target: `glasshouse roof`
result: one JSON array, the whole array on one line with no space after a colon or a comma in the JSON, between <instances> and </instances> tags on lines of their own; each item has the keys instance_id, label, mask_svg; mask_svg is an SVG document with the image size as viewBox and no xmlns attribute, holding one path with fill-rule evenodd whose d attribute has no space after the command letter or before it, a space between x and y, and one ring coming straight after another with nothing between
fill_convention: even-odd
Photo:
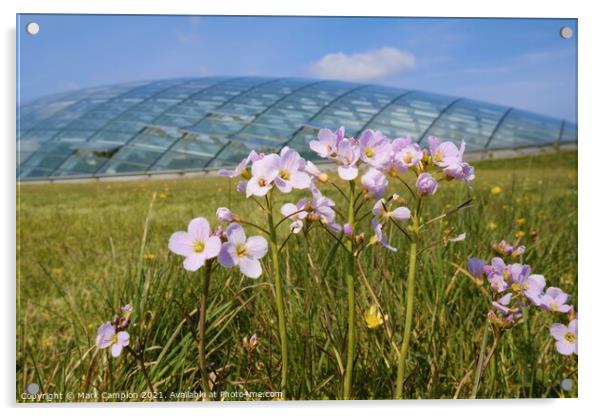
<instances>
[{"instance_id":1,"label":"glasshouse roof","mask_svg":"<svg viewBox=\"0 0 602 416\"><path fill-rule=\"evenodd\" d=\"M577 126L573 123L517 109L469 99L383 86L311 79L244 77L204 77L140 82L92 88L46 97L18 108L18 176L27 180L78 176L89 177L213 169L237 164L250 150L271 151L290 146L309 159L315 158L307 146L320 128L336 128L343 124L350 136L368 128L380 130L389 137L412 136L419 142L431 135L456 141L465 140L468 151L511 149L577 142Z\"/></svg>"}]
</instances>

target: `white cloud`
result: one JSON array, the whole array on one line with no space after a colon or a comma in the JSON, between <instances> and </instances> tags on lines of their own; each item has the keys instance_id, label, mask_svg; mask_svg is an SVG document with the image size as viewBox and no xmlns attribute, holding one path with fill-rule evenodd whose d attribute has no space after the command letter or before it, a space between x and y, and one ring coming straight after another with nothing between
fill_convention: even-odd
<instances>
[{"instance_id":1,"label":"white cloud","mask_svg":"<svg viewBox=\"0 0 602 416\"><path fill-rule=\"evenodd\" d=\"M405 71L412 70L416 67L415 57L412 53L392 47L382 47L384 48L370 50L365 52L350 54L340 53L331 53L324 56L310 67L310 72L320 78L350 81L356 81L379 80L399 73Z\"/></svg>"}]
</instances>

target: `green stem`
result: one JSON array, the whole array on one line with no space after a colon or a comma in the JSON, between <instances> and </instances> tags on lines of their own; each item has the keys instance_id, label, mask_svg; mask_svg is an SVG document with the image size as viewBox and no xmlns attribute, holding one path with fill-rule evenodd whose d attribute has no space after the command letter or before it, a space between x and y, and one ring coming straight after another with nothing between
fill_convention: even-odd
<instances>
[{"instance_id":1,"label":"green stem","mask_svg":"<svg viewBox=\"0 0 602 416\"><path fill-rule=\"evenodd\" d=\"M488 340L488 324L486 323L484 330L483 337L480 349L479 357L476 370L475 371L474 379L473 388L471 396L472 399L476 399L479 387L480 380L482 375L486 349L487 344Z\"/></svg>"},{"instance_id":2,"label":"green stem","mask_svg":"<svg viewBox=\"0 0 602 416\"><path fill-rule=\"evenodd\" d=\"M348 250L347 259L345 266L345 271L347 287L348 307L348 338L346 366L344 380L344 388L343 395L345 400L351 399L351 393L353 374L353 370L355 346L355 304L354 281L354 272L355 264L353 250L353 243L352 239L348 239L345 243ZM354 222L355 206L354 208L355 194L355 182L350 180L349 185L348 211L347 222L353 231L355 226Z\"/></svg>"},{"instance_id":3,"label":"green stem","mask_svg":"<svg viewBox=\"0 0 602 416\"><path fill-rule=\"evenodd\" d=\"M211 391L208 378L206 358L206 336L206 320L207 302L210 283L210 277L213 263L213 259L207 261L201 294L199 302L199 317L198 336L199 340L198 342L199 364L201 370L202 384L205 400L210 400L210 393Z\"/></svg>"},{"instance_id":4,"label":"green stem","mask_svg":"<svg viewBox=\"0 0 602 416\"><path fill-rule=\"evenodd\" d=\"M268 205L268 219L270 242L270 248L273 271L275 282L275 291L279 333L281 348L281 358L282 362L281 369L281 387L282 399L286 399L288 363L287 339L283 300L283 295L279 259L279 249L273 215L273 205L271 200L272 196L271 191L269 197L266 197Z\"/></svg>"},{"instance_id":5,"label":"green stem","mask_svg":"<svg viewBox=\"0 0 602 416\"><path fill-rule=\"evenodd\" d=\"M413 221L413 230L415 234L410 245L410 250L407 288L405 312L405 320L403 330L403 336L401 348L398 357L398 363L396 385L395 398L399 399L403 399L403 388L405 377L405 373L406 359L409 347L413 315L416 267L417 253L417 245L421 199L419 199Z\"/></svg>"},{"instance_id":6,"label":"green stem","mask_svg":"<svg viewBox=\"0 0 602 416\"><path fill-rule=\"evenodd\" d=\"M405 319L402 343L398 359L398 365L396 387L395 397L398 399L403 399L403 387L405 375L405 368L407 352L408 352L412 321L415 280L416 259L417 247L416 242L412 242L410 248L410 259L408 275L408 284L406 298L406 304Z\"/></svg>"}]
</instances>

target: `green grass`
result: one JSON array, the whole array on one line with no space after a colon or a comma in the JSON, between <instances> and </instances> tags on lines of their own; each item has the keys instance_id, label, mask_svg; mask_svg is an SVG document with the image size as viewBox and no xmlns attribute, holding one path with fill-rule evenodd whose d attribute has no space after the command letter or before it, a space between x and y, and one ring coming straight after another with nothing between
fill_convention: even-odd
<instances>
[{"instance_id":1,"label":"green grass","mask_svg":"<svg viewBox=\"0 0 602 416\"><path fill-rule=\"evenodd\" d=\"M132 303L135 309L130 330L132 348L142 350L154 388L168 398L170 392L201 391L196 345L190 329L196 326L196 307L201 288L201 272L189 273L181 268L182 259L168 253L167 240L174 231L185 229L191 217L204 216L213 221L216 207L225 206L249 219L263 222L261 209L234 191L235 184L221 178L58 184L23 184L18 189L17 395L31 382L39 383L42 392L141 392L149 390L138 363L128 353L115 360L93 347L97 326L111 318L120 304ZM518 230L525 233L520 242L528 247L523 260L546 277L548 285L562 287L577 305L577 152L562 152L517 159L477 163L472 191L461 184L447 183L428 202L422 217L429 219L473 196L473 206L427 228L429 242L466 231L466 242L430 247L419 253L413 328L404 391L409 398L469 398L488 307L475 285L454 264L464 265L468 257L492 258L491 244L502 239L515 243ZM347 301L343 257L328 235L315 227L306 238L293 236L282 252L289 355L289 397L296 399L333 399L341 397L345 362ZM216 391L277 391L279 387L279 343L269 256L264 258L265 273L257 280L243 278L237 270L219 268L212 278L208 315L208 360ZM364 274L356 280L357 347L352 394L360 399L387 399L393 396L403 313L399 303L406 277L408 240L394 232L391 242L400 249L396 254L374 245L363 251L360 260ZM548 329L553 320L549 313L533 310L525 322L506 332L484 374L478 397L500 398L576 396L577 388L567 393L558 386L565 377L577 380L577 358L558 355ZM385 325L369 330L361 317L373 302L372 290L387 315ZM241 339L254 333L260 338L257 350L248 355ZM277 206L300 195L277 195ZM342 203L335 189L322 187L327 195ZM491 195L492 185L503 188L499 195ZM399 186L397 193L409 199L407 191ZM247 235L257 234L246 226ZM285 226L279 239L286 237Z\"/></svg>"}]
</instances>

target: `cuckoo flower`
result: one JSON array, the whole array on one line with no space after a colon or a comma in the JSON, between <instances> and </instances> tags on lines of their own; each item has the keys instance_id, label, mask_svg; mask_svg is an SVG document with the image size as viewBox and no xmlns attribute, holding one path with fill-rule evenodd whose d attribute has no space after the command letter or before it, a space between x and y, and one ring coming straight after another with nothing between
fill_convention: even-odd
<instances>
[{"instance_id":1,"label":"cuckoo flower","mask_svg":"<svg viewBox=\"0 0 602 416\"><path fill-rule=\"evenodd\" d=\"M566 313L572 311L572 306L566 303L569 299L569 295L558 288L554 287L549 287L544 294L540 298L541 303L540 306L548 311Z\"/></svg>"},{"instance_id":2,"label":"cuckoo flower","mask_svg":"<svg viewBox=\"0 0 602 416\"><path fill-rule=\"evenodd\" d=\"M420 195L430 195L434 194L437 190L438 184L434 177L429 173L421 173L418 177L416 183L416 187Z\"/></svg>"},{"instance_id":3,"label":"cuckoo flower","mask_svg":"<svg viewBox=\"0 0 602 416\"><path fill-rule=\"evenodd\" d=\"M258 153L254 150L252 150L247 157L242 160L237 166L234 170L228 170L222 169L218 171L218 175L233 178L241 176L247 179L250 177L247 168L249 164L263 157L263 155Z\"/></svg>"},{"instance_id":4,"label":"cuckoo flower","mask_svg":"<svg viewBox=\"0 0 602 416\"><path fill-rule=\"evenodd\" d=\"M345 128L341 127L334 132L328 129L320 129L318 133L318 140L314 140L309 143L310 148L320 156L323 158L329 158L333 159L337 156L339 144L344 137Z\"/></svg>"},{"instance_id":5,"label":"cuckoo flower","mask_svg":"<svg viewBox=\"0 0 602 416\"><path fill-rule=\"evenodd\" d=\"M392 148L391 144L387 138L379 131L375 131L368 129L363 131L359 138L360 152L360 157L362 161L377 168L382 168L390 160Z\"/></svg>"},{"instance_id":6,"label":"cuckoo flower","mask_svg":"<svg viewBox=\"0 0 602 416\"><path fill-rule=\"evenodd\" d=\"M495 291L499 293L505 291L508 287L508 282L510 279L511 274L510 269L501 258L496 257L491 260L491 266L485 266L484 269L487 275L488 280L491 286Z\"/></svg>"},{"instance_id":7,"label":"cuckoo flower","mask_svg":"<svg viewBox=\"0 0 602 416\"><path fill-rule=\"evenodd\" d=\"M231 210L225 207L221 207L217 209L216 214L217 219L222 222L233 222L234 220L234 215L231 211Z\"/></svg>"},{"instance_id":8,"label":"cuckoo flower","mask_svg":"<svg viewBox=\"0 0 602 416\"><path fill-rule=\"evenodd\" d=\"M96 340L96 346L100 349L111 348L111 355L114 357L118 357L121 353L124 347L129 346L129 334L125 331L116 332L115 326L109 322L106 322L98 328Z\"/></svg>"},{"instance_id":9,"label":"cuckoo flower","mask_svg":"<svg viewBox=\"0 0 602 416\"><path fill-rule=\"evenodd\" d=\"M369 244L374 244L378 242L379 243L386 248L394 252L398 249L390 245L388 240L382 229L383 224L379 223L376 219L372 219L371 224L374 234L371 239Z\"/></svg>"},{"instance_id":10,"label":"cuckoo flower","mask_svg":"<svg viewBox=\"0 0 602 416\"><path fill-rule=\"evenodd\" d=\"M450 177L458 180L471 181L473 180L475 176L474 171L474 167L465 162L459 162L461 163L456 163L448 166L443 169L443 171L446 175Z\"/></svg>"},{"instance_id":11,"label":"cuckoo flower","mask_svg":"<svg viewBox=\"0 0 602 416\"><path fill-rule=\"evenodd\" d=\"M386 201L383 199L379 199L375 204L372 210L373 215L384 222L391 218L401 221L406 221L410 219L411 215L410 210L406 207L399 207L392 210L388 210L386 206Z\"/></svg>"},{"instance_id":12,"label":"cuckoo flower","mask_svg":"<svg viewBox=\"0 0 602 416\"><path fill-rule=\"evenodd\" d=\"M279 176L280 160L279 154L270 154L254 162L253 162L251 170L252 175L246 186L246 197L255 196L265 196L273 186L273 181Z\"/></svg>"},{"instance_id":13,"label":"cuckoo flower","mask_svg":"<svg viewBox=\"0 0 602 416\"><path fill-rule=\"evenodd\" d=\"M517 312L517 308L508 307L512 298L512 293L508 293L503 296L497 300L492 302L492 305L501 313L505 316L507 316L516 312Z\"/></svg>"},{"instance_id":14,"label":"cuckoo flower","mask_svg":"<svg viewBox=\"0 0 602 416\"><path fill-rule=\"evenodd\" d=\"M463 140L459 149L455 144L449 141L443 142L441 143L435 136L431 136L428 138L429 150L433 164L437 166L445 168L451 166L462 164L462 159L465 147Z\"/></svg>"},{"instance_id":15,"label":"cuckoo flower","mask_svg":"<svg viewBox=\"0 0 602 416\"><path fill-rule=\"evenodd\" d=\"M210 226L208 221L204 217L199 217L192 220L189 224L187 232L181 231L175 232L171 237L169 241L169 249L176 254L185 257L183 264L184 268L189 271L196 271L204 265L206 260L216 257L220 251L221 246L221 242L219 237L212 235Z\"/></svg>"},{"instance_id":16,"label":"cuckoo flower","mask_svg":"<svg viewBox=\"0 0 602 416\"><path fill-rule=\"evenodd\" d=\"M323 224L333 226L330 228L338 229L340 226L334 223L336 214L333 208L335 204L333 200L324 196L314 184L309 187L312 194L312 199L310 207L311 211L308 218L313 220L317 220Z\"/></svg>"},{"instance_id":17,"label":"cuckoo flower","mask_svg":"<svg viewBox=\"0 0 602 416\"><path fill-rule=\"evenodd\" d=\"M309 174L304 171L306 163L304 159L294 150L288 147L284 147L281 151L279 158L278 171L274 181L279 190L284 193L289 193L293 188L298 189L304 189L308 188L311 180Z\"/></svg>"},{"instance_id":18,"label":"cuckoo flower","mask_svg":"<svg viewBox=\"0 0 602 416\"><path fill-rule=\"evenodd\" d=\"M378 198L382 197L388 185L388 181L386 177L380 170L370 167L366 173L361 177L361 183L363 188L367 194L374 198Z\"/></svg>"},{"instance_id":19,"label":"cuckoo flower","mask_svg":"<svg viewBox=\"0 0 602 416\"><path fill-rule=\"evenodd\" d=\"M302 230L303 226L303 219L307 217L308 213L306 210L307 201L304 197L303 199L299 200L296 205L291 203L285 203L281 208L281 214L284 216L289 218L292 222L290 226L291 232L297 234Z\"/></svg>"},{"instance_id":20,"label":"cuckoo flower","mask_svg":"<svg viewBox=\"0 0 602 416\"><path fill-rule=\"evenodd\" d=\"M416 166L422 159L423 153L418 144L414 143L409 143L396 152L395 153L394 157L397 162L406 169Z\"/></svg>"},{"instance_id":21,"label":"cuckoo flower","mask_svg":"<svg viewBox=\"0 0 602 416\"><path fill-rule=\"evenodd\" d=\"M321 171L315 164L310 161L306 161L305 168L305 172L306 172L314 178L315 178L321 182L327 182L329 178L327 174L326 173Z\"/></svg>"},{"instance_id":22,"label":"cuckoo flower","mask_svg":"<svg viewBox=\"0 0 602 416\"><path fill-rule=\"evenodd\" d=\"M356 141L352 139L345 138L340 141L338 148L338 154L336 158L340 165L338 168L338 175L344 180L352 180L356 178L358 174L358 168L356 165L359 159L360 151Z\"/></svg>"},{"instance_id":23,"label":"cuckoo flower","mask_svg":"<svg viewBox=\"0 0 602 416\"><path fill-rule=\"evenodd\" d=\"M222 245L222 249L219 253L218 260L223 267L230 268L234 266L238 266L242 274L251 278L256 278L260 276L262 272L262 267L259 260L267 254L268 248L267 241L262 236L254 236L247 239L241 224L233 223L227 227L226 233L228 241Z\"/></svg>"},{"instance_id":24,"label":"cuckoo flower","mask_svg":"<svg viewBox=\"0 0 602 416\"><path fill-rule=\"evenodd\" d=\"M510 266L511 276L511 282L510 289L514 292L523 295L530 300L533 304L537 306L541 304L541 297L545 284L545 279L543 275L531 274L531 268L526 265L514 264Z\"/></svg>"},{"instance_id":25,"label":"cuckoo flower","mask_svg":"<svg viewBox=\"0 0 602 416\"><path fill-rule=\"evenodd\" d=\"M551 326L550 331L551 334L556 341L556 349L560 354L565 355L578 354L578 348L577 329L578 323L576 318L570 322L568 326L560 323L555 323Z\"/></svg>"}]
</instances>

